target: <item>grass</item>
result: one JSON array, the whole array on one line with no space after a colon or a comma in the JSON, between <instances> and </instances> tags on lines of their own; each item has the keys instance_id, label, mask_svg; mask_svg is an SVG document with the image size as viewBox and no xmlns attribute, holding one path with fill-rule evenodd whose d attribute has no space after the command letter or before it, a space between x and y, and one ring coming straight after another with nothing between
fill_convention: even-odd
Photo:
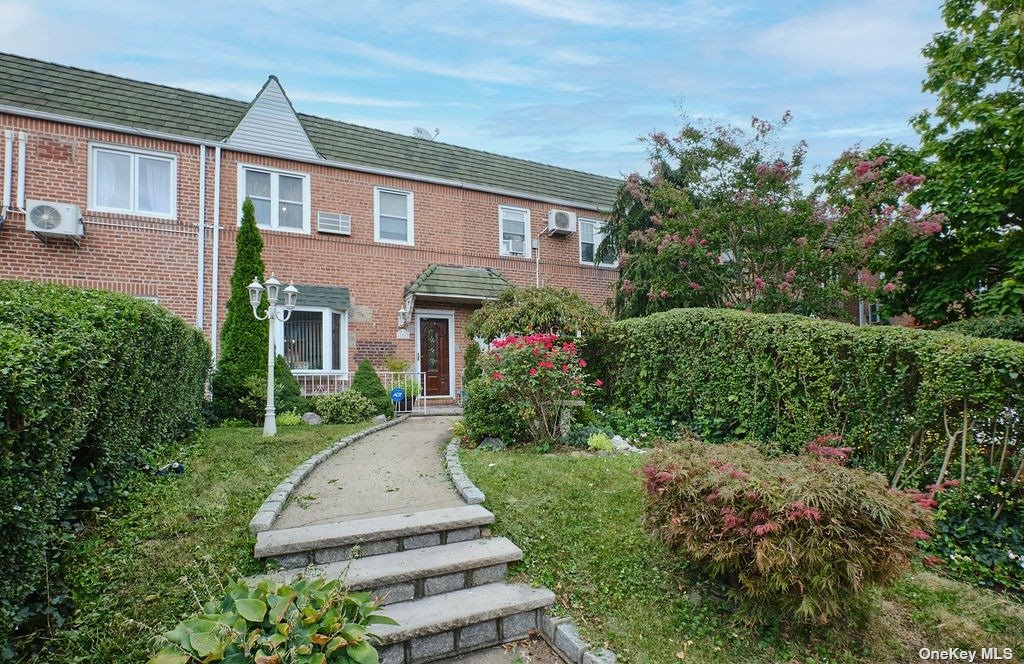
<instances>
[{"instance_id":1,"label":"grass","mask_svg":"<svg viewBox=\"0 0 1024 664\"><path fill-rule=\"evenodd\" d=\"M863 634L850 634L838 628L823 636L801 638L776 628L763 631L752 629L714 604L698 598L697 583L680 558L645 534L641 525L643 498L640 480L634 474L644 457L624 456L541 455L520 451L490 452L474 450L462 452L463 467L487 496L486 506L496 514L495 531L511 539L524 550L524 560L512 571L525 580L550 587L556 593L558 610L571 615L591 644L605 644L618 654L620 662L631 664L678 662L918 662L918 649L1005 647L1024 654L1024 607L1014 600L918 570L882 593L878 611Z\"/></svg>"},{"instance_id":2,"label":"grass","mask_svg":"<svg viewBox=\"0 0 1024 664\"><path fill-rule=\"evenodd\" d=\"M24 661L103 664L147 661L154 649L154 637L197 609L199 601L219 593L223 580L264 571L264 564L251 556L255 540L248 531L248 522L267 495L294 467L313 454L365 426L359 425L282 427L276 439L264 439L259 428L219 428L200 433L177 453L187 469L182 476L144 477L107 511L97 513L89 528L73 541L65 565L67 579L75 610L68 623L51 635L33 634L21 644L39 650Z\"/></svg>"}]
</instances>

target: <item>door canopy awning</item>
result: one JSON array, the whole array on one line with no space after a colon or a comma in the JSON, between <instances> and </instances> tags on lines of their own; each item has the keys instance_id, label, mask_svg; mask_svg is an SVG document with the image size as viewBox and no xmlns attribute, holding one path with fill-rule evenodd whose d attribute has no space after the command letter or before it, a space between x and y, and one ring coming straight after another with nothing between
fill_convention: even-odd
<instances>
[{"instance_id":1,"label":"door canopy awning","mask_svg":"<svg viewBox=\"0 0 1024 664\"><path fill-rule=\"evenodd\" d=\"M495 299L504 291L514 286L499 272L491 268L461 267L432 264L419 275L405 290L406 299L421 300L476 303Z\"/></svg>"}]
</instances>

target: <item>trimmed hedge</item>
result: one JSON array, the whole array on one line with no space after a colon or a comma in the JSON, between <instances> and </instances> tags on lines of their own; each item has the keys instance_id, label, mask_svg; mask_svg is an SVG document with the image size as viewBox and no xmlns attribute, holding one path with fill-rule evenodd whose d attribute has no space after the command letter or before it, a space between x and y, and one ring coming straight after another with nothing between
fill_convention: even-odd
<instances>
[{"instance_id":1,"label":"trimmed hedge","mask_svg":"<svg viewBox=\"0 0 1024 664\"><path fill-rule=\"evenodd\" d=\"M203 393L210 362L210 350L202 334L171 313L136 298L110 293L15 281L0 281L0 400L4 409L0 434L0 592L0 635L4 635L33 614L28 599L42 589L48 563L50 576L56 572L48 551L56 532L55 524L71 510L94 506L144 463L145 457L163 443L179 440L200 426Z\"/></svg>"},{"instance_id":2,"label":"trimmed hedge","mask_svg":"<svg viewBox=\"0 0 1024 664\"><path fill-rule=\"evenodd\" d=\"M1016 418L999 416L1010 411L1024 412L1024 346L1018 343L896 327L862 327L790 315L762 315L728 310L681 309L613 324L610 336L616 358L612 399L624 408L691 425L709 440L754 439L792 453L821 434L839 434L854 450L851 463L897 477L901 485L938 481L945 460L946 472L968 470L972 463L986 463L997 440L1017 440L1020 431ZM1016 470L1021 458L1012 444L1003 468Z\"/></svg>"},{"instance_id":3,"label":"trimmed hedge","mask_svg":"<svg viewBox=\"0 0 1024 664\"><path fill-rule=\"evenodd\" d=\"M1024 342L1024 315L1004 315L1000 316L984 316L965 319L940 327L942 332L951 332L975 337L996 338Z\"/></svg>"}]
</instances>

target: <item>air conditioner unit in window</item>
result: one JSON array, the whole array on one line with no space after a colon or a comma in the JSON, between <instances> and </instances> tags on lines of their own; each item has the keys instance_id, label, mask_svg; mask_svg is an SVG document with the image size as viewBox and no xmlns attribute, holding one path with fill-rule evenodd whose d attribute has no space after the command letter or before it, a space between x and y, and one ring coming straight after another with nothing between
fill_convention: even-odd
<instances>
[{"instance_id":1,"label":"air conditioner unit in window","mask_svg":"<svg viewBox=\"0 0 1024 664\"><path fill-rule=\"evenodd\" d=\"M65 237L73 239L78 239L84 235L84 228L80 208L75 205L65 203L27 200L26 230L42 237Z\"/></svg>"},{"instance_id":2,"label":"air conditioner unit in window","mask_svg":"<svg viewBox=\"0 0 1024 664\"><path fill-rule=\"evenodd\" d=\"M319 211L317 217L317 227L319 232L343 235L351 235L351 216L346 214L341 214Z\"/></svg>"},{"instance_id":3,"label":"air conditioner unit in window","mask_svg":"<svg viewBox=\"0 0 1024 664\"><path fill-rule=\"evenodd\" d=\"M575 232L577 221L576 214L572 212L563 210L552 209L549 213L548 218L548 226L547 230L549 235L569 235Z\"/></svg>"},{"instance_id":4,"label":"air conditioner unit in window","mask_svg":"<svg viewBox=\"0 0 1024 664\"><path fill-rule=\"evenodd\" d=\"M504 255L518 256L522 257L526 256L525 245L525 241L521 240L502 240L502 251Z\"/></svg>"}]
</instances>

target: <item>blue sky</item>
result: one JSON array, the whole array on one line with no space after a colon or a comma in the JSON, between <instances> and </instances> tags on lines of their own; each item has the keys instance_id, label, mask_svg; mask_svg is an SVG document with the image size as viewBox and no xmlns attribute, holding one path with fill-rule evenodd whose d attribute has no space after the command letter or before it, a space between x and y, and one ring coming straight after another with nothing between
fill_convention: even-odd
<instances>
[{"instance_id":1,"label":"blue sky","mask_svg":"<svg viewBox=\"0 0 1024 664\"><path fill-rule=\"evenodd\" d=\"M245 1L0 0L0 50L106 72L249 101L271 73L277 75L298 111L407 134L417 125L440 132L437 140L617 177L646 169L645 151L636 138L656 130L674 133L682 115L748 127L751 115L774 120L790 109L795 118L782 137L786 142L809 141L808 164L822 169L843 150L858 143L867 147L884 138L915 144L907 119L934 102L919 90L926 63L919 51L942 26L939 0L788 1L680 0L452 0L408 1L251 0Z\"/></svg>"}]
</instances>

